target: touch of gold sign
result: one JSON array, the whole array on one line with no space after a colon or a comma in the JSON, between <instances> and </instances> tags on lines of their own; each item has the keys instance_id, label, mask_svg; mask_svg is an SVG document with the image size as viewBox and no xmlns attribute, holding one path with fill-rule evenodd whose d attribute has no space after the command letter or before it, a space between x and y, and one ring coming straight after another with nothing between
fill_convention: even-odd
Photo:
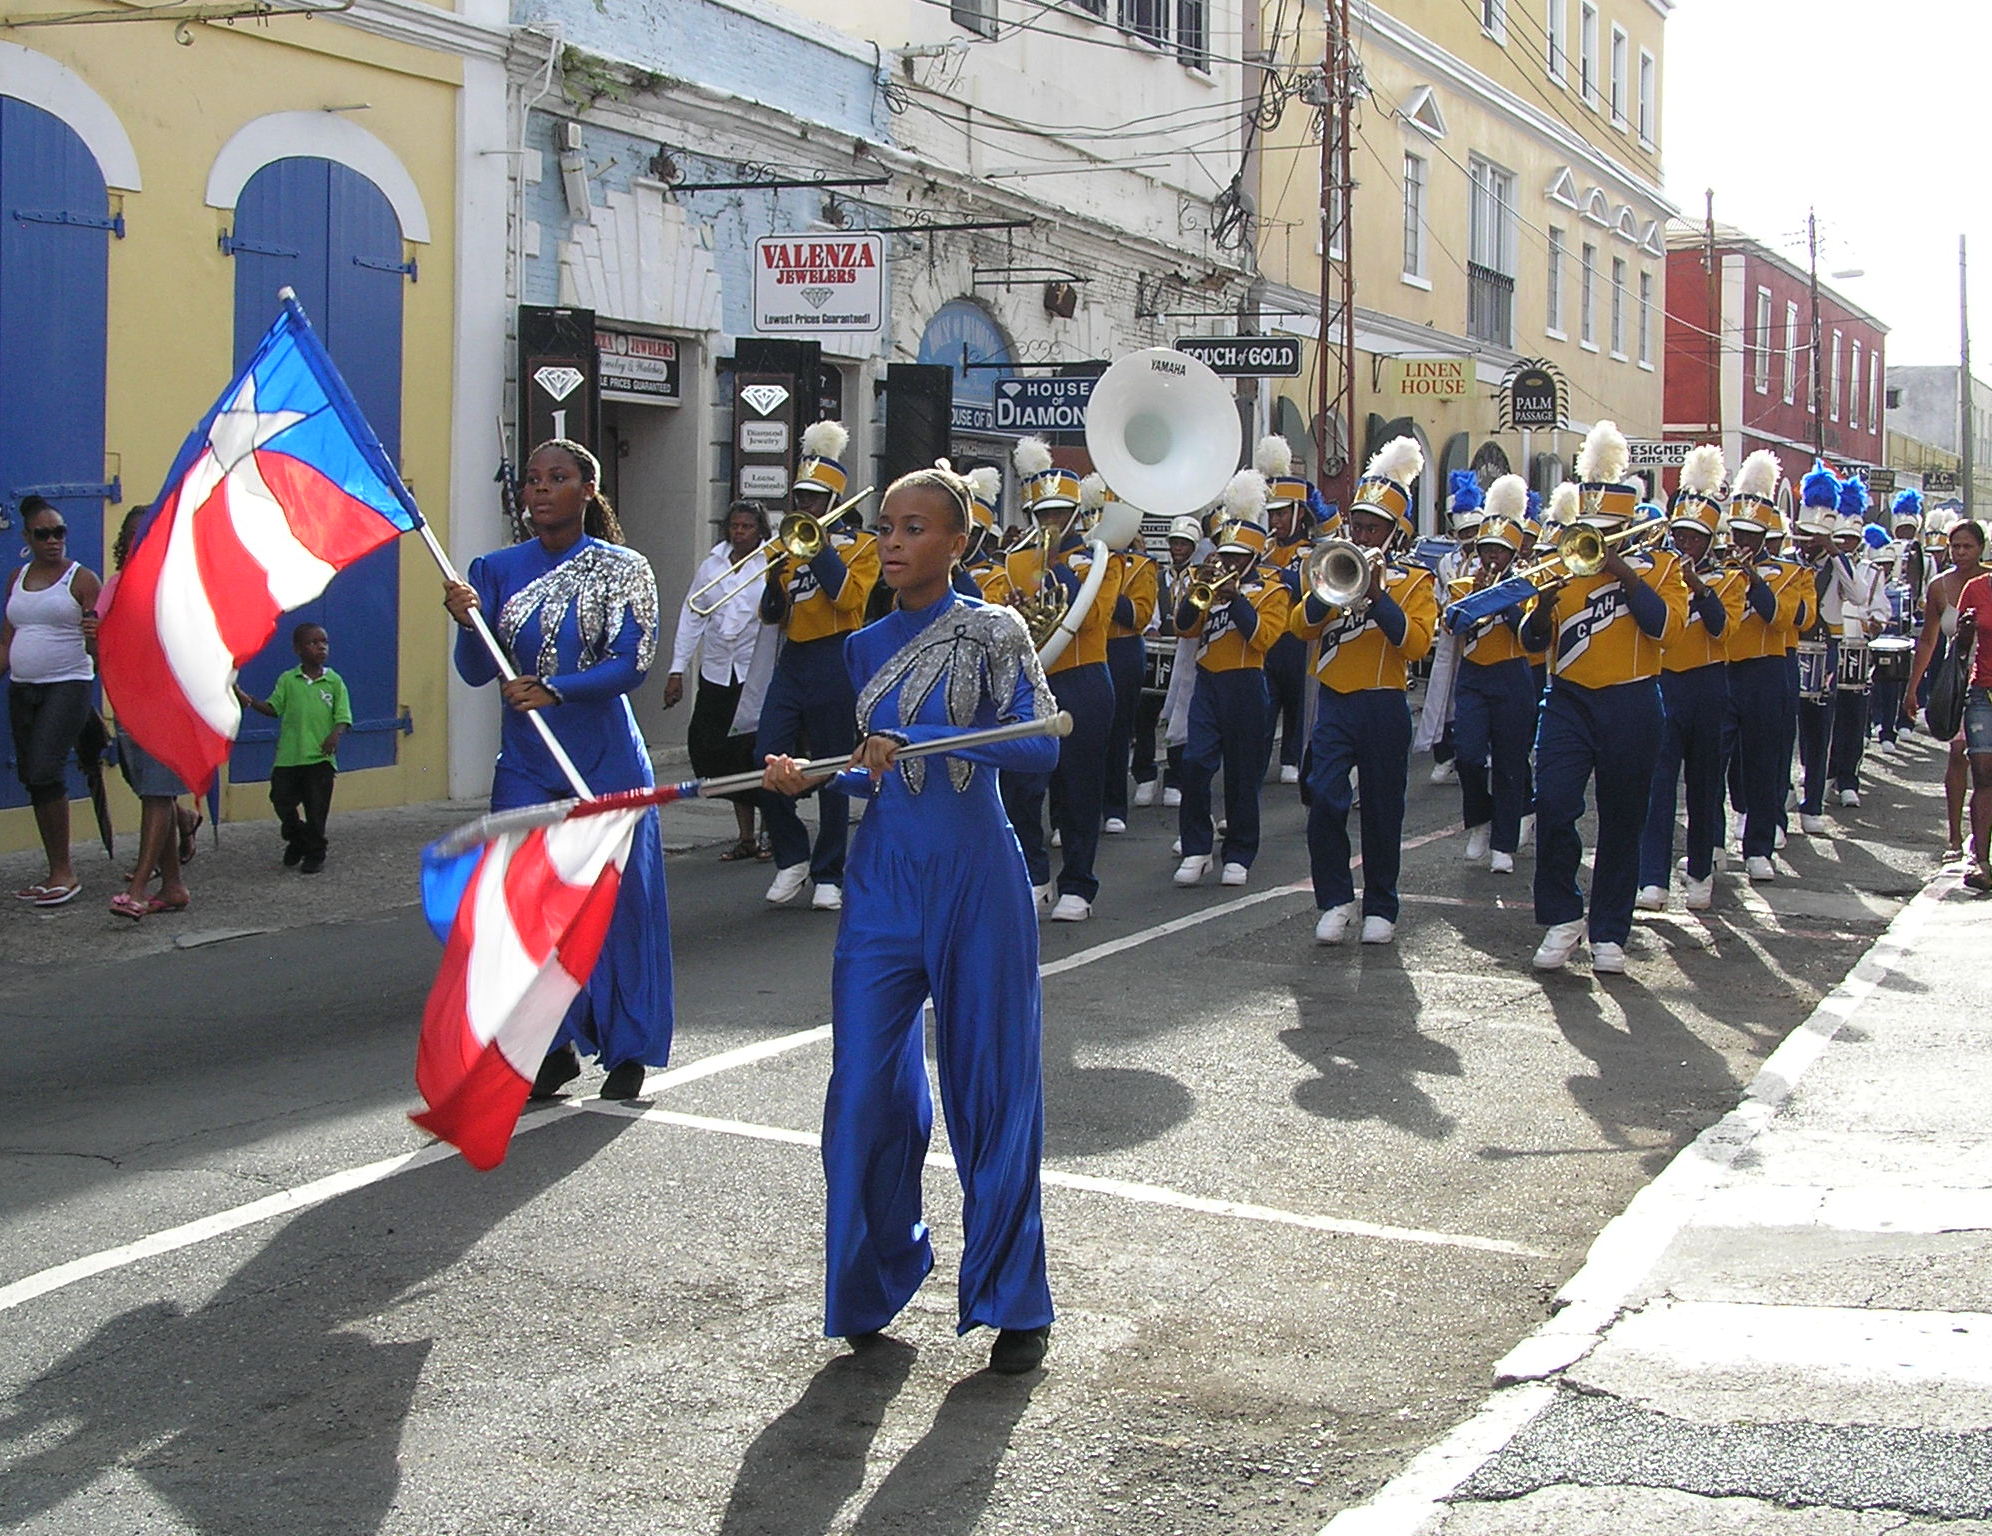
<instances>
[{"instance_id":1,"label":"touch of gold sign","mask_svg":"<svg viewBox=\"0 0 1992 1536\"><path fill-rule=\"evenodd\" d=\"M1465 357L1444 357L1440 358L1386 358L1382 392L1406 398L1463 399L1468 396L1469 382L1474 377L1472 359Z\"/></svg>"}]
</instances>

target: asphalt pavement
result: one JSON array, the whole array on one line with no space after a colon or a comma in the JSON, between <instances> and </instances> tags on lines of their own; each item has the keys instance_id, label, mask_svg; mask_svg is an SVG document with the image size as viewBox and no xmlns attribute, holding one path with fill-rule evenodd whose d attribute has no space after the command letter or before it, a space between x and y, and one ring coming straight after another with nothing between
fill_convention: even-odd
<instances>
[{"instance_id":1,"label":"asphalt pavement","mask_svg":"<svg viewBox=\"0 0 1992 1536\"><path fill-rule=\"evenodd\" d=\"M339 816L323 876L282 871L268 826L227 826L191 866L192 910L131 925L102 910L113 885L83 865L89 901L56 913L0 912L0 938L15 959L0 1021L10 1065L0 1137L0 1526L50 1532L1299 1532L1354 1515L1486 1412L1493 1370L1540 1335L1600 1232L1718 1121L1933 875L1940 846L1939 752L1919 738L1827 840L1793 838L1780 883L1752 890L1726 875L1716 911L1642 918L1626 978L1536 977L1527 883L1462 864L1455 788L1414 781L1397 945L1319 950L1294 792L1267 788L1267 841L1248 889L1174 889L1166 813L1149 809L1103 847L1096 919L1046 927L1047 1227L1059 1321L1047 1370L1015 1381L982 1373L987 1340L953 1335L958 1191L941 1165L926 1182L941 1263L883 1348L857 1355L821 1336L820 1177L813 1145L827 1060L828 915L764 905L767 865L719 864L732 813L696 803L665 812L678 1008L675 1059L632 1107L576 1096L529 1116L506 1164L479 1176L411 1128L413 1032L437 952L413 905L415 850L474 805ZM1512 1465L1488 1442L1475 1516L1584 1483L1515 1423ZM1640 1455L1671 1456L1666 1403L1630 1397L1613 1431ZM1556 1369L1516 1384L1558 1402L1597 1394ZM1692 1339L1730 1326L1699 1313L1674 1328ZM1904 1468L1943 1450L1934 1440L1904 1449ZM1563 1423L1566 1448L1604 1432Z\"/></svg>"}]
</instances>

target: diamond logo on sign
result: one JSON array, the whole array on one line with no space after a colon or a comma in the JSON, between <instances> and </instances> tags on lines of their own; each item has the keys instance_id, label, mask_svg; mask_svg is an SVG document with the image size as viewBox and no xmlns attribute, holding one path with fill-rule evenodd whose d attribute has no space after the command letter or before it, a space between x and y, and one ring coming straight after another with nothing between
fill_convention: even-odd
<instances>
[{"instance_id":1,"label":"diamond logo on sign","mask_svg":"<svg viewBox=\"0 0 1992 1536\"><path fill-rule=\"evenodd\" d=\"M768 416L781 407L789 398L789 390L783 386L772 384L754 384L743 387L740 391L740 397L761 416Z\"/></svg>"},{"instance_id":2,"label":"diamond logo on sign","mask_svg":"<svg viewBox=\"0 0 1992 1536\"><path fill-rule=\"evenodd\" d=\"M800 290L800 296L814 309L821 310L835 291L826 287L813 287Z\"/></svg>"},{"instance_id":3,"label":"diamond logo on sign","mask_svg":"<svg viewBox=\"0 0 1992 1536\"><path fill-rule=\"evenodd\" d=\"M585 374L569 366L547 366L538 369L532 377L556 402L562 402L586 381Z\"/></svg>"}]
</instances>

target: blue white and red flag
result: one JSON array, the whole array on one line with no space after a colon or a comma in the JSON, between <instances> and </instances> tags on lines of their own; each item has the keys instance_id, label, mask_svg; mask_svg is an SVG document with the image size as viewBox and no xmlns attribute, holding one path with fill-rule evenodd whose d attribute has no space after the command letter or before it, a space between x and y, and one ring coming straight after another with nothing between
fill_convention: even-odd
<instances>
[{"instance_id":1,"label":"blue white and red flag","mask_svg":"<svg viewBox=\"0 0 1992 1536\"><path fill-rule=\"evenodd\" d=\"M99 631L99 668L116 717L135 739L198 794L207 787L240 729L240 710L232 690L239 666L267 643L281 614L316 598L338 571L422 523L412 498L296 301L285 295L281 312L244 367L185 442L151 511L138 528Z\"/></svg>"},{"instance_id":2,"label":"blue white and red flag","mask_svg":"<svg viewBox=\"0 0 1992 1536\"><path fill-rule=\"evenodd\" d=\"M412 1117L416 1124L458 1147L471 1165L486 1170L502 1161L536 1073L556 1037L565 1012L588 978L606 939L634 832L649 806L640 803L500 835L455 853L442 843L424 851L424 913L446 949L425 1008L416 1069L417 1086L429 1109Z\"/></svg>"}]
</instances>

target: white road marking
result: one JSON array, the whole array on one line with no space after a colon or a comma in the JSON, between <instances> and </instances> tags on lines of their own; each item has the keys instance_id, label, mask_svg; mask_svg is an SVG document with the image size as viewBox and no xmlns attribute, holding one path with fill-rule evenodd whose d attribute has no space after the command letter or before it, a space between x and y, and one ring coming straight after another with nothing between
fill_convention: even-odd
<instances>
[{"instance_id":1,"label":"white road marking","mask_svg":"<svg viewBox=\"0 0 1992 1536\"><path fill-rule=\"evenodd\" d=\"M1147 1183L1063 1171L1047 1167L1041 1170L1041 1179L1046 1185L1204 1214L1351 1236L1537 1258L1549 1257L1540 1251L1506 1240L1291 1212L1251 1203L1203 1197ZM654 1108L640 1110L593 1099L582 1103L584 1109L653 1123L814 1149L821 1145L817 1133ZM927 1165L952 1170L954 1161L947 1153L932 1153L926 1158Z\"/></svg>"}]
</instances>

